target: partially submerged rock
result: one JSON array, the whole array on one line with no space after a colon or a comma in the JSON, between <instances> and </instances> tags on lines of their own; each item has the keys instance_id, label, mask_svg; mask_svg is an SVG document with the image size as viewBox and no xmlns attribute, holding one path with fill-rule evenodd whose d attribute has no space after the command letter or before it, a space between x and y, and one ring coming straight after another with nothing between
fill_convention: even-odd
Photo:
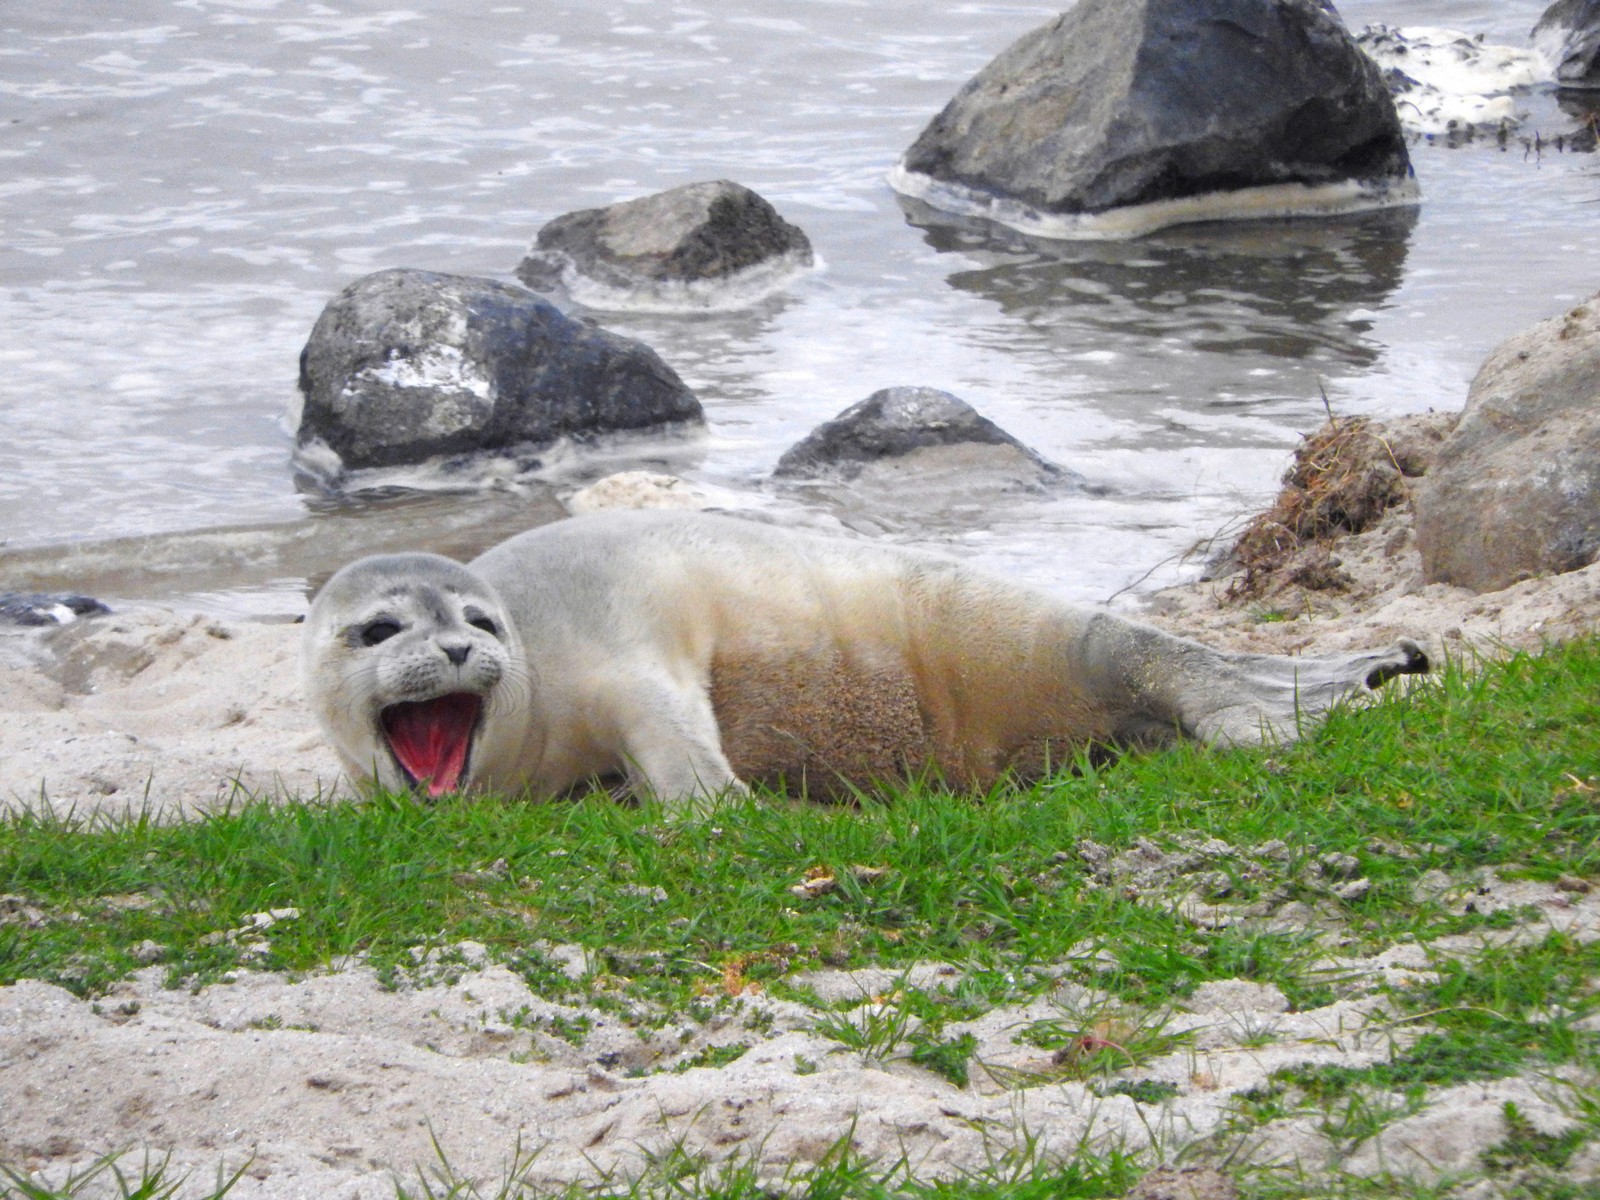
<instances>
[{"instance_id":1,"label":"partially submerged rock","mask_svg":"<svg viewBox=\"0 0 1600 1200\"><path fill-rule=\"evenodd\" d=\"M1600 296L1504 342L1485 363L1472 384L1461 420L1416 496L1417 534L1425 578L1487 593L1536 575L1562 573L1585 567L1600 557L1600 314Z\"/></svg>"},{"instance_id":2,"label":"partially submerged rock","mask_svg":"<svg viewBox=\"0 0 1600 1200\"><path fill-rule=\"evenodd\" d=\"M332 451L342 470L415 464L435 457L548 446L562 438L644 429L703 419L700 403L671 369L646 345L571 319L528 291L491 280L411 270L386 270L355 281L328 302L301 355L300 388L305 400L296 437L302 459Z\"/></svg>"},{"instance_id":3,"label":"partially submerged rock","mask_svg":"<svg viewBox=\"0 0 1600 1200\"><path fill-rule=\"evenodd\" d=\"M942 208L981 215L1044 236L1129 237L1183 221L1369 208L1415 201L1416 192L1400 123L1378 67L1359 50L1337 17L1312 0L1082 0L1076 7L1013 44L962 88L907 152L890 180L897 189Z\"/></svg>"},{"instance_id":4,"label":"partially submerged rock","mask_svg":"<svg viewBox=\"0 0 1600 1200\"><path fill-rule=\"evenodd\" d=\"M1001 470L1015 474L1018 484L1036 487L1049 482L1082 482L1079 476L1050 463L953 394L929 387L893 387L876 392L819 426L782 455L773 473L777 478L794 479L825 477L855 479L871 469L887 467L913 473L920 465L943 469L955 458L979 470Z\"/></svg>"},{"instance_id":5,"label":"partially submerged rock","mask_svg":"<svg viewBox=\"0 0 1600 1200\"><path fill-rule=\"evenodd\" d=\"M1543 14L1532 32L1533 43L1553 64L1557 82L1562 87L1578 89L1600 89L1600 0L1557 0Z\"/></svg>"},{"instance_id":6,"label":"partially submerged rock","mask_svg":"<svg viewBox=\"0 0 1600 1200\"><path fill-rule=\"evenodd\" d=\"M572 212L552 220L539 231L534 248L516 269L519 279L542 291L560 286L581 303L598 308L645 309L712 309L745 306L780 288L815 262L805 232L782 218L768 201L746 187L725 180L690 184L609 207Z\"/></svg>"}]
</instances>

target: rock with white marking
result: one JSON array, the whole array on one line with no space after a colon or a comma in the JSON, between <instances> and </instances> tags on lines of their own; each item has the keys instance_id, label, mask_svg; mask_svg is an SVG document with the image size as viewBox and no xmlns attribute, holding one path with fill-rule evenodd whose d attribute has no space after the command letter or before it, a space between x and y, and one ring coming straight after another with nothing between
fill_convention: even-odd
<instances>
[{"instance_id":1,"label":"rock with white marking","mask_svg":"<svg viewBox=\"0 0 1600 1200\"><path fill-rule=\"evenodd\" d=\"M437 457L538 449L564 438L644 429L704 419L698 401L672 369L647 345L572 319L524 289L491 280L411 270L388 270L362 277L342 290L324 309L301 356L300 389L305 399L297 433L298 458L325 463L331 450L342 470L415 464Z\"/></svg>"}]
</instances>

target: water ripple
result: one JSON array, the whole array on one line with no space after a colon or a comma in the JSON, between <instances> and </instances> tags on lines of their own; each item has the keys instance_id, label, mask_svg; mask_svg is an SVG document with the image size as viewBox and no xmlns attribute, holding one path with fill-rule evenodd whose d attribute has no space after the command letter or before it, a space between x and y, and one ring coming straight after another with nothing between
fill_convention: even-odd
<instances>
[{"instance_id":1,"label":"water ripple","mask_svg":"<svg viewBox=\"0 0 1600 1200\"><path fill-rule=\"evenodd\" d=\"M403 7L304 0L184 0L158 11L47 0L0 13L0 301L6 314L0 352L0 536L13 544L287 518L303 512L286 461L298 352L324 301L358 273L398 265L508 277L537 228L553 216L695 180L730 176L762 192L809 232L827 268L751 311L713 318L630 315L605 323L654 343L701 394L713 424L699 477L747 487L803 432L879 386L920 383L956 391L1049 456L1113 487L1112 493L891 530L893 536L943 545L1081 597L1105 596L1271 490L1294 437L1321 419L1323 389L1341 412L1390 412L1459 405L1466 382L1493 343L1593 289L1600 252L1586 232L1595 175L1589 160L1420 149L1416 161L1427 199L1419 215L1178 231L1118 247L1061 247L901 205L883 182L890 164L964 80L1012 39L1055 13L1055 5L978 2L938 8L902 0L741 0L725 5L617 0L476 7L424 0ZM1538 16L1538 0L1408 0L1406 21L1466 25L1508 42ZM1397 19L1370 0L1346 0L1347 21Z\"/></svg>"}]
</instances>

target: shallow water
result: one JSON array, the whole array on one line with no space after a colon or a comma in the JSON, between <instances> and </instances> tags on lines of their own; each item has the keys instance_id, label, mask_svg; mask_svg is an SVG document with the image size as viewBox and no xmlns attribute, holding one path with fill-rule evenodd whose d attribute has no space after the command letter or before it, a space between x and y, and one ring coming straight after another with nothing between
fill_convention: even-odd
<instances>
[{"instance_id":1,"label":"shallow water","mask_svg":"<svg viewBox=\"0 0 1600 1200\"><path fill-rule=\"evenodd\" d=\"M1094 496L911 499L872 522L893 538L950 548L1082 600L1175 581L1196 568L1176 557L1271 494L1297 436L1323 419L1322 391L1341 415L1459 408L1474 370L1498 341L1590 294L1600 280L1600 242L1590 235L1600 184L1595 157L1418 145L1412 153L1425 198L1420 208L1341 219L1179 228L1127 243L1050 243L956 220L896 197L884 177L900 153L966 77L1056 7L992 2L937 6L880 0L741 0L720 6L618 0L463 7L437 0L394 6L297 0L133 0L115 6L51 0L0 12L0 534L11 547L315 518L320 508L295 490L288 459L298 353L323 303L358 274L396 265L507 278L540 225L556 215L699 179L730 177L758 190L809 233L825 267L742 314L602 315L603 324L653 343L706 403L710 431L669 463L697 481L745 489L760 485L781 451L819 422L883 385L922 384L953 390L1038 450L1108 489ZM1542 3L1342 3L1348 24L1446 25L1523 46ZM279 586L201 602L280 612L300 604L296 588ZM1522 98L1542 130L1565 127L1551 94Z\"/></svg>"}]
</instances>

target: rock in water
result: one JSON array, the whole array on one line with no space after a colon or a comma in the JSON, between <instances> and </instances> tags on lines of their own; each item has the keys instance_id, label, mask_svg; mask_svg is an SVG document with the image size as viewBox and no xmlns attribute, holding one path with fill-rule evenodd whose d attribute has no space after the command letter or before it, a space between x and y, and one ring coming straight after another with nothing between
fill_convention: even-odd
<instances>
[{"instance_id":1,"label":"rock in water","mask_svg":"<svg viewBox=\"0 0 1600 1200\"><path fill-rule=\"evenodd\" d=\"M730 308L751 303L779 288L815 262L805 232L783 219L769 202L750 189L726 180L690 184L632 201L565 214L542 227L534 248L518 267L518 277L540 291L561 285L579 302L599 308L676 310Z\"/></svg>"},{"instance_id":2,"label":"rock in water","mask_svg":"<svg viewBox=\"0 0 1600 1200\"><path fill-rule=\"evenodd\" d=\"M1535 575L1561 573L1587 566L1600 555L1600 355L1600 296L1561 316L1541 323L1497 347L1474 379L1458 428L1439 450L1434 467L1419 484L1415 496L1417 538L1426 581L1451 583L1485 593Z\"/></svg>"},{"instance_id":3,"label":"rock in water","mask_svg":"<svg viewBox=\"0 0 1600 1200\"><path fill-rule=\"evenodd\" d=\"M1558 0L1543 13L1531 34L1534 45L1553 63L1557 83L1566 88L1600 89L1600 0Z\"/></svg>"},{"instance_id":4,"label":"rock in water","mask_svg":"<svg viewBox=\"0 0 1600 1200\"><path fill-rule=\"evenodd\" d=\"M975 469L1001 469L1016 476L1017 483L1034 486L1048 482L1082 484L1082 476L1053 465L955 395L934 388L903 386L879 390L818 427L782 455L773 472L778 478L801 479L828 475L851 480L873 466L890 463L915 466L918 456L947 447L975 448L982 456L971 463Z\"/></svg>"},{"instance_id":5,"label":"rock in water","mask_svg":"<svg viewBox=\"0 0 1600 1200\"><path fill-rule=\"evenodd\" d=\"M1132 236L1184 221L1361 209L1414 202L1417 194L1400 123L1378 66L1360 52L1338 18L1314 0L1084 0L1068 12L1020 39L969 81L909 149L890 180L898 190L949 210L990 217L1029 233L1066 237Z\"/></svg>"},{"instance_id":6,"label":"rock in water","mask_svg":"<svg viewBox=\"0 0 1600 1200\"><path fill-rule=\"evenodd\" d=\"M413 464L438 456L547 446L563 437L632 430L703 419L700 404L678 376L647 345L568 318L553 306L522 289L486 279L398 269L369 274L346 287L324 309L301 356L300 388L305 400L296 438L301 455L321 445L336 454L345 470Z\"/></svg>"}]
</instances>

